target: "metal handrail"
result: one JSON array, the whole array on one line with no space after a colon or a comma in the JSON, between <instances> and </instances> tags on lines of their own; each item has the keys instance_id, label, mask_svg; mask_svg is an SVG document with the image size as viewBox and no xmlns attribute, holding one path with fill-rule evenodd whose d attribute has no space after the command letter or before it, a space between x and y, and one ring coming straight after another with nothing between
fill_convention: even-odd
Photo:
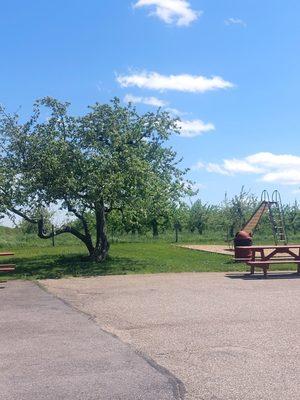
<instances>
[{"instance_id":1,"label":"metal handrail","mask_svg":"<svg viewBox=\"0 0 300 400\"><path fill-rule=\"evenodd\" d=\"M263 190L262 194L261 195L261 201L270 202L270 198L269 194L267 190Z\"/></svg>"},{"instance_id":2,"label":"metal handrail","mask_svg":"<svg viewBox=\"0 0 300 400\"><path fill-rule=\"evenodd\" d=\"M280 218L283 231L285 244L289 243L288 242L288 238L286 229L285 216L284 210L282 204L280 192L278 190L274 190L274 191L272 194L272 202L274 202L277 206L279 213Z\"/></svg>"},{"instance_id":3,"label":"metal handrail","mask_svg":"<svg viewBox=\"0 0 300 400\"><path fill-rule=\"evenodd\" d=\"M272 194L272 202L279 203L281 207L282 203L281 200L281 196L278 190L274 190Z\"/></svg>"}]
</instances>

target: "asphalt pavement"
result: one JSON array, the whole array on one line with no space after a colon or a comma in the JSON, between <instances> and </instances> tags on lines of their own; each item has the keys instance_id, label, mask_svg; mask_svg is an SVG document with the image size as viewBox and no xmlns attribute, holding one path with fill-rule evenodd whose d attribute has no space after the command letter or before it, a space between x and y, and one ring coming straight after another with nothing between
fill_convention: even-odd
<instances>
[{"instance_id":1,"label":"asphalt pavement","mask_svg":"<svg viewBox=\"0 0 300 400\"><path fill-rule=\"evenodd\" d=\"M179 380L148 357L137 353L133 348L101 329L91 317L74 309L64 302L42 289L36 284L31 282L11 281L1 286L0 295L0 400L7 400L170 400L183 398L185 388Z\"/></svg>"},{"instance_id":2,"label":"asphalt pavement","mask_svg":"<svg viewBox=\"0 0 300 400\"><path fill-rule=\"evenodd\" d=\"M176 376L184 383L186 390L185 400L295 400L300 398L300 277L292 273L275 273L271 271L267 280L258 273L252 277L238 273L233 274L211 273L191 273L115 276L54 280L43 282L47 288L79 309L93 316L100 326L149 356Z\"/></svg>"}]
</instances>

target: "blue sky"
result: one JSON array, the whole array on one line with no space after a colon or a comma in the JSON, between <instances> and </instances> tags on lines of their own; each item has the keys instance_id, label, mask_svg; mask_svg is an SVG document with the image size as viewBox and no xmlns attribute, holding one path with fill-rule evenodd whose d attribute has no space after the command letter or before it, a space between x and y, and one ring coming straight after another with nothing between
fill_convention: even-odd
<instances>
[{"instance_id":1,"label":"blue sky","mask_svg":"<svg viewBox=\"0 0 300 400\"><path fill-rule=\"evenodd\" d=\"M15 1L1 3L0 25L1 47L0 101L12 112L22 105L21 115L28 115L34 99L48 95L71 102L73 113L82 113L87 105L96 102L106 102L114 96L135 101L140 112L156 108L146 103L163 104L164 108L178 111L182 121L182 135L173 137L170 142L184 160L184 166L192 168L189 175L200 189L199 196L205 201L217 202L222 200L226 191L231 195L237 193L243 185L259 195L262 189L279 189L285 202L300 197L299 103L300 83L300 44L300 1L248 0L89 0Z\"/></svg>"}]
</instances>

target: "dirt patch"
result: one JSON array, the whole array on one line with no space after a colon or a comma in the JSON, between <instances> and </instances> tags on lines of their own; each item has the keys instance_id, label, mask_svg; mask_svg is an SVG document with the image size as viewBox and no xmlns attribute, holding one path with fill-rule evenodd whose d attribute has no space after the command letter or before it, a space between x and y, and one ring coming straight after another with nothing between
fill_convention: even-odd
<instances>
[{"instance_id":1,"label":"dirt patch","mask_svg":"<svg viewBox=\"0 0 300 400\"><path fill-rule=\"evenodd\" d=\"M221 254L234 256L234 249L232 248L227 247L223 245L190 245L186 244L188 245L179 245L179 248L180 247L192 250L200 251L204 251L212 253L216 253ZM274 249L265 249L264 252L265 255L269 255L273 250ZM279 253L274 256L274 258L279 258L283 255ZM285 258L289 256L285 254Z\"/></svg>"},{"instance_id":2,"label":"dirt patch","mask_svg":"<svg viewBox=\"0 0 300 400\"><path fill-rule=\"evenodd\" d=\"M185 248L198 251L206 251L206 252L222 254L229 255L233 255L234 250L233 248L229 248L223 245L179 245L179 247Z\"/></svg>"}]
</instances>

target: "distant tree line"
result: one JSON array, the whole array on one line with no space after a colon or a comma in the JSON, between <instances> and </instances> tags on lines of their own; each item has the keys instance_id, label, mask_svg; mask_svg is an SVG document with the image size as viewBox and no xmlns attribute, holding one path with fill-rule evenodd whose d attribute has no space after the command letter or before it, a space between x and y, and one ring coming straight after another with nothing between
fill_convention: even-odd
<instances>
[{"instance_id":1,"label":"distant tree line","mask_svg":"<svg viewBox=\"0 0 300 400\"><path fill-rule=\"evenodd\" d=\"M210 232L219 234L225 240L231 240L235 235L246 223L259 205L260 201L255 195L242 188L238 194L230 198L225 194L223 201L218 204L211 204L203 202L201 199L197 199L190 205L184 202L174 207L165 208L156 212L154 203L149 211L145 209L142 216L139 210L123 213L116 211L110 214L108 220L108 231L111 236L116 236L124 234L138 234L143 235L149 232L154 238L168 231L172 230L180 232L187 231L200 235L204 235ZM295 235L300 232L300 204L296 201L292 204L284 204L283 207L286 227L289 234ZM256 230L257 233L261 233L272 234L268 213L266 213L262 218Z\"/></svg>"},{"instance_id":2,"label":"distant tree line","mask_svg":"<svg viewBox=\"0 0 300 400\"><path fill-rule=\"evenodd\" d=\"M110 213L107 219L107 232L110 237L116 237L128 234L133 235L144 235L149 234L154 238L159 238L161 234L172 231L179 233L186 231L199 235L204 235L208 233L215 233L225 240L231 240L235 235L245 224L259 205L260 201L256 196L242 188L240 193L229 199L227 195L224 196L224 200L220 203L215 205L203 202L201 199L197 199L190 206L185 202L178 203L177 205L161 202L158 204L152 203L149 207L114 210ZM300 231L300 204L296 201L292 204L287 204L283 205L286 226L287 230L290 235L297 235ZM271 229L268 214L265 214L262 219L256 230L259 233L271 234ZM38 233L38 227L23 219L18 226L26 234ZM53 213L43 209L44 222L48 230L51 229ZM80 221L74 219L71 223L75 229L80 229ZM90 226L93 226L93 215L86 214L86 218ZM31 213L32 219L42 211L36 210Z\"/></svg>"},{"instance_id":3,"label":"distant tree line","mask_svg":"<svg viewBox=\"0 0 300 400\"><path fill-rule=\"evenodd\" d=\"M180 233L187 232L201 236L209 234L222 240L232 240L237 232L243 227L259 205L260 201L256 196L242 188L240 193L230 198L225 194L223 201L218 204L208 204L197 198L190 206L185 201L176 205L162 202L157 206L153 203L149 207L114 210L107 217L107 232L109 237L117 238L123 235L140 236L146 235L158 238L167 232L174 231L174 237L180 238ZM289 235L295 235L300 234L300 204L296 201L292 204L283 204L286 228ZM272 235L271 227L268 214L264 214L256 230L258 234ZM31 215L32 219L37 215L43 213L44 223L50 232L53 221L53 213L45 210L33 210ZM38 226L24 219L17 226L26 234L38 234ZM85 214L92 231L97 229L93 222L93 214ZM80 229L80 221L74 220L69 223L76 229Z\"/></svg>"}]
</instances>

